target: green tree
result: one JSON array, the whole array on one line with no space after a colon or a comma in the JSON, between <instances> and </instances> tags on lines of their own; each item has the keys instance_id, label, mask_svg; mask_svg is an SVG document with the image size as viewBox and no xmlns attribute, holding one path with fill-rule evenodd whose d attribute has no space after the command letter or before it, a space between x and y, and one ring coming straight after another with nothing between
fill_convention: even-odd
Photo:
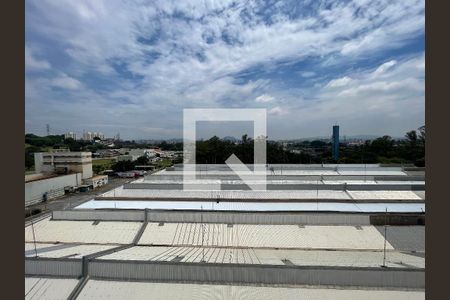
<instances>
[{"instance_id":1,"label":"green tree","mask_svg":"<svg viewBox=\"0 0 450 300\"><path fill-rule=\"evenodd\" d=\"M133 170L135 167L135 163L129 160L124 160L126 161L119 161L112 165L112 170L116 172L123 172Z\"/></svg>"},{"instance_id":2,"label":"green tree","mask_svg":"<svg viewBox=\"0 0 450 300\"><path fill-rule=\"evenodd\" d=\"M137 166L138 165L148 165L149 163L149 158L145 155L138 157L135 162Z\"/></svg>"},{"instance_id":3,"label":"green tree","mask_svg":"<svg viewBox=\"0 0 450 300\"><path fill-rule=\"evenodd\" d=\"M394 142L390 136L386 135L384 136L376 139L371 142L370 147L370 151L375 153L380 156L389 156L389 155L393 149L394 143Z\"/></svg>"}]
</instances>

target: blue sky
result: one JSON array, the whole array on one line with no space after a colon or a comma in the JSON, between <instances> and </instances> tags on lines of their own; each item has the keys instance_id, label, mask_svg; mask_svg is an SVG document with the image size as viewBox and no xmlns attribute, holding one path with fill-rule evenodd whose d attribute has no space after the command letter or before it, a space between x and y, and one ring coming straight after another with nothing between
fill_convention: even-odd
<instances>
[{"instance_id":1,"label":"blue sky","mask_svg":"<svg viewBox=\"0 0 450 300\"><path fill-rule=\"evenodd\" d=\"M121 137L130 139L177 138L182 136L182 108L266 108L268 112L268 138L276 139L331 135L331 127L335 122L341 124L341 133L347 135L361 134L403 136L405 132L423 125L425 116L424 78L425 74L424 11L425 1L365 1L194 1L106 1L26 0L26 75L25 124L27 132L45 135L45 125L49 123L53 134L60 134L69 131L100 131L111 137L120 131ZM240 135L235 127L228 135Z\"/></svg>"}]
</instances>

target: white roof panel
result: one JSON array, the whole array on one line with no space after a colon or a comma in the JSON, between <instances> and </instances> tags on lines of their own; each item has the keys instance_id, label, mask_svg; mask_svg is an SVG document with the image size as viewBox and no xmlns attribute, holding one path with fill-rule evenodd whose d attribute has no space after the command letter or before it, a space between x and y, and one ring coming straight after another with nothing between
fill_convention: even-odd
<instances>
[{"instance_id":1,"label":"white roof panel","mask_svg":"<svg viewBox=\"0 0 450 300\"><path fill-rule=\"evenodd\" d=\"M356 200L376 199L385 200L422 200L418 195L411 191L348 191L352 198Z\"/></svg>"},{"instance_id":2,"label":"white roof panel","mask_svg":"<svg viewBox=\"0 0 450 300\"><path fill-rule=\"evenodd\" d=\"M90 245L68 244L56 243L58 244L44 243L25 243L25 257L35 257L37 252L37 257L62 258L82 258L83 256L92 254L98 252L116 247L117 246L111 245Z\"/></svg>"},{"instance_id":3,"label":"white roof panel","mask_svg":"<svg viewBox=\"0 0 450 300\"><path fill-rule=\"evenodd\" d=\"M130 248L100 257L97 259L130 260L155 261L170 261L177 259L181 262L199 262L203 260L209 263L226 263L249 264L280 265L284 265L283 260L287 259L296 265L303 266L332 266L355 267L380 267L383 261L383 251L340 251L304 250L288 250L235 248L187 247L173 247L134 246ZM393 251L388 251L386 257L386 265L393 268L405 268L408 266L413 266L419 268L425 268L425 259L419 256L415 256Z\"/></svg>"},{"instance_id":4,"label":"white roof panel","mask_svg":"<svg viewBox=\"0 0 450 300\"><path fill-rule=\"evenodd\" d=\"M97 198L106 197L112 197L147 198L174 199L181 198L204 199L249 199L253 200L264 199L314 199L318 198L325 199L351 199L344 191L334 190L270 190L264 191L242 190L188 190L163 190L141 189L124 189L121 187L103 194Z\"/></svg>"},{"instance_id":5,"label":"white roof panel","mask_svg":"<svg viewBox=\"0 0 450 300\"><path fill-rule=\"evenodd\" d=\"M29 277L25 277L25 299L30 300L37 300L52 299L56 300L60 299L63 300L67 299L70 294L77 284L79 280L75 279L67 279L51 278Z\"/></svg>"},{"instance_id":6,"label":"white roof panel","mask_svg":"<svg viewBox=\"0 0 450 300\"><path fill-rule=\"evenodd\" d=\"M224 285L194 284L167 283L129 282L107 281L94 280L90 279L79 295L79 299L146 299L150 295L155 299L168 299L172 300L197 299L256 299L315 299L319 300L352 299L381 300L389 299L406 300L420 300L425 299L425 291L397 291L375 290L351 289L318 288L304 287L276 287Z\"/></svg>"},{"instance_id":7,"label":"white roof panel","mask_svg":"<svg viewBox=\"0 0 450 300\"><path fill-rule=\"evenodd\" d=\"M126 244L131 243L142 223L138 222L100 222L98 223L90 221L67 221L51 220L48 218L40 221L34 224L34 232L35 240L39 242L56 243L54 242L73 243ZM25 229L25 242L34 242L32 226L27 226Z\"/></svg>"},{"instance_id":8,"label":"white roof panel","mask_svg":"<svg viewBox=\"0 0 450 300\"><path fill-rule=\"evenodd\" d=\"M162 227L157 223L148 223L139 243L149 245L183 245L229 247L285 248L320 249L372 249L379 250L384 248L384 238L374 226L362 226L360 230L353 226L306 226L301 228L297 225L263 225L235 224L230 227L226 224L176 223L165 223ZM387 250L394 248L387 242Z\"/></svg>"},{"instance_id":9,"label":"white roof panel","mask_svg":"<svg viewBox=\"0 0 450 300\"><path fill-rule=\"evenodd\" d=\"M217 203L214 201L156 201L128 200L124 201L98 200L91 200L80 205L75 209L142 209L165 210L196 210L231 211L327 211L350 212L383 212L387 209L390 212L425 212L425 204L419 203L360 203L312 202L308 203L282 202L277 203L271 202L221 202Z\"/></svg>"}]
</instances>

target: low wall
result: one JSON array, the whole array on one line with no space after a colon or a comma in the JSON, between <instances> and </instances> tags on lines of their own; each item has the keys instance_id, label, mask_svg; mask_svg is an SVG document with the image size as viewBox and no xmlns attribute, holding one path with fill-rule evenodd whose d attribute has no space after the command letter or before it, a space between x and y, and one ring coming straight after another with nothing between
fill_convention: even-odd
<instances>
[{"instance_id":1,"label":"low wall","mask_svg":"<svg viewBox=\"0 0 450 300\"><path fill-rule=\"evenodd\" d=\"M354 214L324 213L320 214L312 213L262 212L220 212L204 211L206 212L185 211L147 210L147 222L174 222L197 223L202 221L206 223L252 224L271 224L275 225L292 224L317 225L370 225L370 214ZM103 221L145 221L145 210L77 210L53 211L52 219L57 220L83 220L92 221L96 220Z\"/></svg>"},{"instance_id":2,"label":"low wall","mask_svg":"<svg viewBox=\"0 0 450 300\"><path fill-rule=\"evenodd\" d=\"M327 213L323 214L307 213L282 213L244 212L240 213L234 212L190 212L178 211L174 212L162 211L154 211L151 210L147 211L147 222L190 222L201 223L199 222L212 223L243 224L263 224L282 225L293 224L316 225L370 225L370 220L369 215L357 214L341 214Z\"/></svg>"},{"instance_id":3,"label":"low wall","mask_svg":"<svg viewBox=\"0 0 450 300\"><path fill-rule=\"evenodd\" d=\"M360 213L329 213L301 212L297 213L283 212L246 212L184 211L147 210L147 218L145 218L145 210L86 210L76 209L74 210L52 211L52 219L56 220L101 221L134 221L141 222L146 221L150 222L185 223L198 223L202 222L207 223L244 224L299 225L297 224L310 225L349 225L353 226L362 225L398 225L425 225L425 215L414 213L375 213L370 214Z\"/></svg>"},{"instance_id":4,"label":"low wall","mask_svg":"<svg viewBox=\"0 0 450 300\"><path fill-rule=\"evenodd\" d=\"M425 184L378 184L374 185L366 184L267 184L266 186L267 190L317 190L315 189L324 190L333 190L364 191L370 191L385 190L400 191L421 190L425 190ZM141 189L164 190L183 190L183 183L127 183L123 185L123 189ZM250 190L247 184L220 184L220 190Z\"/></svg>"},{"instance_id":5,"label":"low wall","mask_svg":"<svg viewBox=\"0 0 450 300\"><path fill-rule=\"evenodd\" d=\"M74 220L81 221L85 220L92 221L90 220L109 221L144 221L145 211L143 210L87 210L75 209L77 210L72 210L52 211L52 219L57 220Z\"/></svg>"},{"instance_id":6,"label":"low wall","mask_svg":"<svg viewBox=\"0 0 450 300\"><path fill-rule=\"evenodd\" d=\"M409 176L401 175L321 175L267 175L266 178L268 180L310 180L314 181L321 180L364 180L395 181L424 181L426 176L422 175L407 175ZM169 171L165 173L160 175L146 175L144 180L183 180L183 175L175 174L171 175ZM240 177L237 175L224 175L202 174L197 174L196 179L210 179L233 180L240 180Z\"/></svg>"},{"instance_id":7,"label":"low wall","mask_svg":"<svg viewBox=\"0 0 450 300\"><path fill-rule=\"evenodd\" d=\"M25 260L25 275L30 276L48 276L69 277L73 277L77 278L82 276L82 259L73 259L51 258L40 258L26 257Z\"/></svg>"},{"instance_id":8,"label":"low wall","mask_svg":"<svg viewBox=\"0 0 450 300\"><path fill-rule=\"evenodd\" d=\"M395 288L425 288L425 269L409 269L405 270L388 268L361 268L290 266L257 265L220 264L184 263L107 260L94 260L89 263L88 276L95 279L132 280L177 281L189 282L232 283L275 284L316 285L349 286Z\"/></svg>"}]
</instances>

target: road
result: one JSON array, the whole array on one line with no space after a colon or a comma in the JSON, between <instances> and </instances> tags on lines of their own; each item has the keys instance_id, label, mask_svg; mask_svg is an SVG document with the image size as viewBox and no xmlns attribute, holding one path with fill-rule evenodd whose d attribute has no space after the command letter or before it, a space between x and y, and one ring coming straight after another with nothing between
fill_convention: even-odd
<instances>
[{"instance_id":1,"label":"road","mask_svg":"<svg viewBox=\"0 0 450 300\"><path fill-rule=\"evenodd\" d=\"M55 210L60 210L71 209L84 203L92 199L98 195L106 192L124 184L132 181L136 179L124 178L111 178L111 176L108 180L108 184L97 188L90 191L89 192L68 194L64 196L54 199L49 200L47 203L41 203L30 206L28 209L41 209L42 212L26 219L26 221L31 219L42 215Z\"/></svg>"}]
</instances>

